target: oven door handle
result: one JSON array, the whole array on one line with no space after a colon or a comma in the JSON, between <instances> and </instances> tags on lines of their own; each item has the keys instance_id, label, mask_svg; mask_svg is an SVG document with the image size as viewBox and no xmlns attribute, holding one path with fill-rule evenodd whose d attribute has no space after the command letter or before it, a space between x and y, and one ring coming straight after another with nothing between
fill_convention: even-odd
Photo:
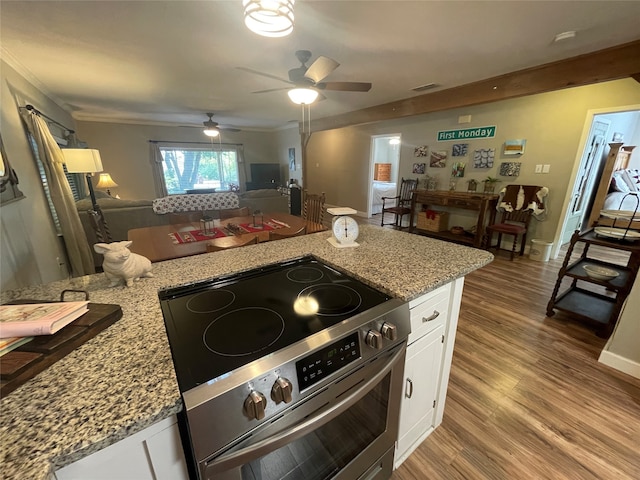
<instances>
[{"instance_id":1,"label":"oven door handle","mask_svg":"<svg viewBox=\"0 0 640 480\"><path fill-rule=\"evenodd\" d=\"M382 369L350 395L322 413L288 429L284 432L269 438L260 441L252 445L233 452L222 455L211 462L205 467L207 471L216 472L223 472L242 465L278 449L320 427L337 417L360 400L378 383L388 374L399 360L403 358L406 350L404 344L386 364Z\"/></svg>"}]
</instances>

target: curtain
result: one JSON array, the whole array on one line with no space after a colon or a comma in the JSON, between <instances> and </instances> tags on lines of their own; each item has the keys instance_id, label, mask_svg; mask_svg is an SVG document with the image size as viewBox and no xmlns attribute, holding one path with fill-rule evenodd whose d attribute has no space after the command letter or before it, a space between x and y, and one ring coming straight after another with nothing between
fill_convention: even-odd
<instances>
[{"instance_id":1,"label":"curtain","mask_svg":"<svg viewBox=\"0 0 640 480\"><path fill-rule=\"evenodd\" d=\"M75 205L73 196L63 169L64 158L61 150L50 132L46 123L37 113L30 111L22 111L22 117L36 142L44 168L50 191L51 198L58 216L65 246L71 267L71 274L75 277L95 273L95 268L91 251Z\"/></svg>"},{"instance_id":2,"label":"curtain","mask_svg":"<svg viewBox=\"0 0 640 480\"><path fill-rule=\"evenodd\" d=\"M167 197L168 193L164 180L163 167L163 158L158 144L154 142L150 142L150 155L152 160L153 170L153 176L155 189L157 198Z\"/></svg>"}]
</instances>

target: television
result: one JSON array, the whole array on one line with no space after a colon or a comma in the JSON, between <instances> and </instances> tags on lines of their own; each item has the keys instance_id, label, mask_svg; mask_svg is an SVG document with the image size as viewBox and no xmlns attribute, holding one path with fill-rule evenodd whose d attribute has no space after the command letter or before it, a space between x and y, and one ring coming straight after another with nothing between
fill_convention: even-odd
<instances>
[{"instance_id":1,"label":"television","mask_svg":"<svg viewBox=\"0 0 640 480\"><path fill-rule=\"evenodd\" d=\"M280 176L280 164L276 163L255 163L250 165L251 179L251 183L255 185L264 185L273 184L273 189L281 183Z\"/></svg>"}]
</instances>

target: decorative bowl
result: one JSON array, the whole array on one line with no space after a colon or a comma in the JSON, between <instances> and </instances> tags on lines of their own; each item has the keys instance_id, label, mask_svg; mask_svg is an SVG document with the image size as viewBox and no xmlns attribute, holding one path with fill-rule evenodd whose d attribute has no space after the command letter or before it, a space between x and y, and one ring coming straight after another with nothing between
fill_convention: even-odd
<instances>
[{"instance_id":1,"label":"decorative bowl","mask_svg":"<svg viewBox=\"0 0 640 480\"><path fill-rule=\"evenodd\" d=\"M607 268L591 264L587 264L583 266L583 267L587 275L588 276L595 279L604 281L608 281L614 279L620 274L614 270Z\"/></svg>"}]
</instances>

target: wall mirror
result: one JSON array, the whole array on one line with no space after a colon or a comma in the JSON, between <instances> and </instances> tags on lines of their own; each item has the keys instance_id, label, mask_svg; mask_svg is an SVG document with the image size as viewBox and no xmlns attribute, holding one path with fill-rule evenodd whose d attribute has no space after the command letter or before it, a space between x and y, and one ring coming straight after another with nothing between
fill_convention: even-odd
<instances>
[{"instance_id":1,"label":"wall mirror","mask_svg":"<svg viewBox=\"0 0 640 480\"><path fill-rule=\"evenodd\" d=\"M19 199L24 198L24 194L19 190L18 185L19 182L17 174L10 164L5 150L1 135L0 136L0 205L8 203Z\"/></svg>"}]
</instances>

